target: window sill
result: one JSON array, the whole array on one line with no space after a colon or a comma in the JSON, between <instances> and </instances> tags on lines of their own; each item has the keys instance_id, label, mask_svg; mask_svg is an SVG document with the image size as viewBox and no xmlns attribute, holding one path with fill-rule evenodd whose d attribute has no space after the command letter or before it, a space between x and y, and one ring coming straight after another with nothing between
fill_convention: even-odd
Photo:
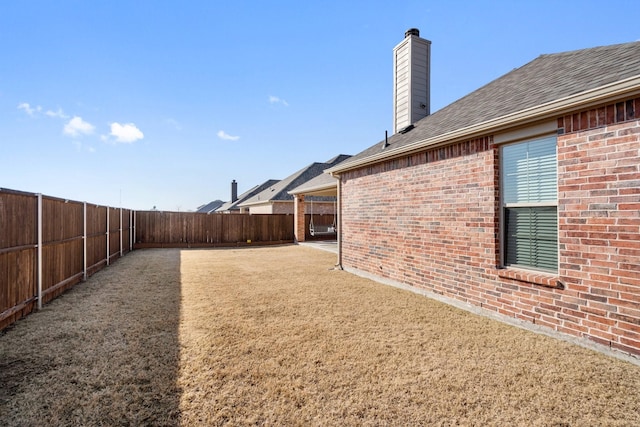
<instances>
[{"instance_id":1,"label":"window sill","mask_svg":"<svg viewBox=\"0 0 640 427\"><path fill-rule=\"evenodd\" d=\"M564 284L559 280L558 276L550 273L545 273L527 270L521 270L510 268L501 268L497 270L498 277L500 277L543 286L558 289L564 289Z\"/></svg>"}]
</instances>

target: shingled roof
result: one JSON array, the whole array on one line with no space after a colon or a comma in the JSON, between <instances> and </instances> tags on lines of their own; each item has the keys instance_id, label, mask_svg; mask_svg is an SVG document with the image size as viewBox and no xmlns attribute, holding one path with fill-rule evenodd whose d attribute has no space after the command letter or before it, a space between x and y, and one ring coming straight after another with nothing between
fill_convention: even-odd
<instances>
[{"instance_id":1,"label":"shingled roof","mask_svg":"<svg viewBox=\"0 0 640 427\"><path fill-rule=\"evenodd\" d=\"M238 211L240 210L239 205L246 200L250 198L267 188L273 185L279 181L275 179L270 179L259 185L253 187L240 195L236 201L230 201L226 202L218 208L217 207L216 212L225 212Z\"/></svg>"},{"instance_id":2,"label":"shingled roof","mask_svg":"<svg viewBox=\"0 0 640 427\"><path fill-rule=\"evenodd\" d=\"M521 121L529 110L629 79L640 77L640 41L552 54L545 54L495 80L427 117L415 123L413 128L407 132L395 134L388 139L388 145L381 141L328 171L337 172L361 165L369 158L373 160L382 160L393 155L407 150L421 142L423 148L429 145L430 140L436 141L438 137L454 133L463 134L467 128L471 134L474 127L486 123L498 123L500 118L506 118L501 123L503 127L510 117L518 117Z\"/></svg>"},{"instance_id":3,"label":"shingled roof","mask_svg":"<svg viewBox=\"0 0 640 427\"><path fill-rule=\"evenodd\" d=\"M221 200L216 200L203 205L199 206L196 211L198 213L210 213L214 211L220 207L224 202Z\"/></svg>"},{"instance_id":4,"label":"shingled roof","mask_svg":"<svg viewBox=\"0 0 640 427\"><path fill-rule=\"evenodd\" d=\"M287 192L293 189L321 174L327 169L343 161L350 157L347 155L339 155L323 163L317 162L313 163L298 171L286 178L278 182L256 195L243 202L238 206L247 206L276 201L292 201L294 197Z\"/></svg>"},{"instance_id":5,"label":"shingled roof","mask_svg":"<svg viewBox=\"0 0 640 427\"><path fill-rule=\"evenodd\" d=\"M324 173L319 175L305 183L289 191L289 194L295 195L296 194L307 194L314 195L311 193L323 193L328 192L334 195L336 191L337 185L337 178L336 178L329 174Z\"/></svg>"}]
</instances>

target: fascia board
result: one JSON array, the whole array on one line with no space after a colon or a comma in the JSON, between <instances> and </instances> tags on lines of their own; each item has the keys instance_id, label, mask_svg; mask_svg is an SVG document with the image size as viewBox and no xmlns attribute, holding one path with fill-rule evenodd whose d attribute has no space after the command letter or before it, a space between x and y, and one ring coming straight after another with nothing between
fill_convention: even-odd
<instances>
[{"instance_id":1,"label":"fascia board","mask_svg":"<svg viewBox=\"0 0 640 427\"><path fill-rule=\"evenodd\" d=\"M300 194L306 194L321 191L327 190L331 190L337 188L337 179L336 182L332 183L322 184L320 185L303 188L299 190L290 191L287 193L291 195Z\"/></svg>"}]
</instances>

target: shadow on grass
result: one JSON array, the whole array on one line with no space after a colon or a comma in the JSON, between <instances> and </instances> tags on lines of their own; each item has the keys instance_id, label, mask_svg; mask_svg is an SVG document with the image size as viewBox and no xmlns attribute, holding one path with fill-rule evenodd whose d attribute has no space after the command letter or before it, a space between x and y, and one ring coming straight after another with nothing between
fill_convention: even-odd
<instances>
[{"instance_id":1,"label":"shadow on grass","mask_svg":"<svg viewBox=\"0 0 640 427\"><path fill-rule=\"evenodd\" d=\"M179 326L180 318L180 250L147 250L133 252L89 279L0 335L0 426L44 425L178 425L180 421L180 390L177 385L180 356Z\"/></svg>"}]
</instances>

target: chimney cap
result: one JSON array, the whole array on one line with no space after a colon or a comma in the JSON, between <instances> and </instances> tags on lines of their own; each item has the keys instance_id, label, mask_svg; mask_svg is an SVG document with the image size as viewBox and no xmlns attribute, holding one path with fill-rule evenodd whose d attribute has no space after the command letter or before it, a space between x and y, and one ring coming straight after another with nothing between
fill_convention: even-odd
<instances>
[{"instance_id":1,"label":"chimney cap","mask_svg":"<svg viewBox=\"0 0 640 427\"><path fill-rule=\"evenodd\" d=\"M405 32L405 38L406 38L412 35L419 36L419 29L415 28L411 28Z\"/></svg>"}]
</instances>

